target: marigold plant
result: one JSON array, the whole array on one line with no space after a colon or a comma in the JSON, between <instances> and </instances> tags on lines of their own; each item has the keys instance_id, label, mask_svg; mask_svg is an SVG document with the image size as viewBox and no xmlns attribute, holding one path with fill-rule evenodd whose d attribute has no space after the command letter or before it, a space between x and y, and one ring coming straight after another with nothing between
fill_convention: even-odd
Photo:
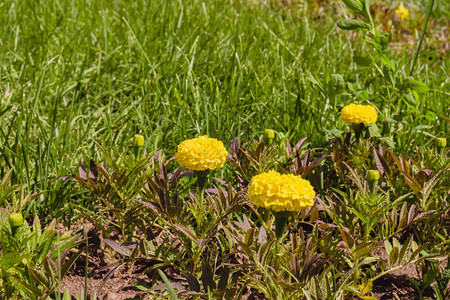
<instances>
[{"instance_id":1,"label":"marigold plant","mask_svg":"<svg viewBox=\"0 0 450 300\"><path fill-rule=\"evenodd\" d=\"M354 104L353 103L344 107L341 112L341 118L345 123L360 124L368 125L377 122L377 113L374 107L370 105L366 105Z\"/></svg>"},{"instance_id":2,"label":"marigold plant","mask_svg":"<svg viewBox=\"0 0 450 300\"><path fill-rule=\"evenodd\" d=\"M260 174L253 177L248 189L249 198L252 203L257 206L271 209L276 212L285 211L298 211L302 208L307 207L311 207L314 203L315 193L313 188L309 181L301 178L301 176L297 176L290 174L281 174L275 171L268 171L270 172Z\"/></svg>"},{"instance_id":3,"label":"marigold plant","mask_svg":"<svg viewBox=\"0 0 450 300\"><path fill-rule=\"evenodd\" d=\"M210 138L207 135L184 141L178 145L177 151L175 157L178 162L181 166L191 170L198 171L219 169L222 167L226 160L228 153L222 142L221 142L216 139Z\"/></svg>"}]
</instances>

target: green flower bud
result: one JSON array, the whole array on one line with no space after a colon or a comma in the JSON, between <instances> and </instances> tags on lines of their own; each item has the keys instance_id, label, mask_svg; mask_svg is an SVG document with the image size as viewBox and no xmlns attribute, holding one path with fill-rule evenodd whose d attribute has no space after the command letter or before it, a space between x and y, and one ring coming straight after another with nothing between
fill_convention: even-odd
<instances>
[{"instance_id":1,"label":"green flower bud","mask_svg":"<svg viewBox=\"0 0 450 300\"><path fill-rule=\"evenodd\" d=\"M375 181L379 180L380 176L380 174L378 170L369 170L367 175L367 179L370 181Z\"/></svg>"},{"instance_id":2,"label":"green flower bud","mask_svg":"<svg viewBox=\"0 0 450 300\"><path fill-rule=\"evenodd\" d=\"M9 219L9 223L12 229L18 228L19 227L23 225L24 221L23 217L21 213L11 213L8 218Z\"/></svg>"},{"instance_id":3,"label":"green flower bud","mask_svg":"<svg viewBox=\"0 0 450 300\"><path fill-rule=\"evenodd\" d=\"M436 138L434 142L435 142L435 146L438 148L445 148L446 146L446 138Z\"/></svg>"},{"instance_id":4,"label":"green flower bud","mask_svg":"<svg viewBox=\"0 0 450 300\"><path fill-rule=\"evenodd\" d=\"M142 147L144 144L144 140L145 142L144 136L137 134L135 134L133 140L133 146L136 147Z\"/></svg>"},{"instance_id":5,"label":"green flower bud","mask_svg":"<svg viewBox=\"0 0 450 300\"><path fill-rule=\"evenodd\" d=\"M329 84L329 93L332 95L336 95L341 94L344 90L346 86L346 83L342 75L338 74L332 74L331 77Z\"/></svg>"},{"instance_id":6,"label":"green flower bud","mask_svg":"<svg viewBox=\"0 0 450 300\"><path fill-rule=\"evenodd\" d=\"M265 144L268 145L271 143L275 136L275 131L271 129L265 129L264 133L263 138Z\"/></svg>"},{"instance_id":7,"label":"green flower bud","mask_svg":"<svg viewBox=\"0 0 450 300\"><path fill-rule=\"evenodd\" d=\"M266 129L264 132L264 137L269 139L273 139L275 137L275 133L274 130L270 129Z\"/></svg>"}]
</instances>

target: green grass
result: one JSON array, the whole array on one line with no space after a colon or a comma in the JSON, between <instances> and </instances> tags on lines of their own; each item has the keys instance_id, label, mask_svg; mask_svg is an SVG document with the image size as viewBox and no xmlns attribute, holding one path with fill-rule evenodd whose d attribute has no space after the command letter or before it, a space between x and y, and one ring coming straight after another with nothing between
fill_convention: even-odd
<instances>
[{"instance_id":1,"label":"green grass","mask_svg":"<svg viewBox=\"0 0 450 300\"><path fill-rule=\"evenodd\" d=\"M315 78L324 83L332 73L342 74L346 80L363 82L374 74L352 64L352 55L363 53L367 48L358 38L336 29L335 22L346 13L342 5L333 13L336 4L326 3L320 17L318 7L298 4L288 8L266 4L271 1L201 1L166 0L111 1L9 1L0 3L0 65L0 128L0 176L14 166L13 182L24 184L32 190L51 190L34 202L34 209L43 214L62 208L72 197L69 182L50 181L60 176L70 175L81 161L97 157L96 142L110 149L116 147L118 151L129 150L132 135L139 132L146 137L145 149L150 152L163 148L168 155L174 154L177 143L204 133L228 144L235 136L246 140L257 137L267 128L274 128L280 137L295 141L306 136L313 147L327 147L333 128L346 129L337 112L310 79ZM423 82L430 88L430 92L421 96L417 109L404 117L395 109L408 107L392 101L389 112L379 117L382 123L387 116L404 120L403 132L395 142L401 148L432 143L430 137L448 135L448 124L439 115L448 116L449 100L448 57L439 58L438 48L442 47L435 37L424 42L426 48L419 55L414 78ZM389 55L403 72L408 72L414 47L408 46L399 52L393 49ZM449 6L441 2L433 12L433 19L448 21ZM351 96L340 96L337 100L338 107L354 101ZM424 1L416 1L415 7L425 8ZM411 36L417 42L421 27ZM429 32L440 31L432 26Z\"/></svg>"}]
</instances>

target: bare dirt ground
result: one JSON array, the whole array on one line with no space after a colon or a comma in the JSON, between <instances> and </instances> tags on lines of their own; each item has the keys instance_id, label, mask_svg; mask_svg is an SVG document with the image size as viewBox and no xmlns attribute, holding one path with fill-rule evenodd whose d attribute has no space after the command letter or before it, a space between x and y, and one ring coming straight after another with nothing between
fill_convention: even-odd
<instances>
[{"instance_id":1,"label":"bare dirt ground","mask_svg":"<svg viewBox=\"0 0 450 300\"><path fill-rule=\"evenodd\" d=\"M88 229L89 249L87 289L88 299L110 300L131 299L167 299L166 286L153 274L144 274L144 270L148 267L148 263L142 263L138 262L128 266L124 265L118 268L114 272L110 272L118 261L118 257L113 257L103 250L105 245L100 234L90 222L81 219L76 227L81 223ZM407 278L420 278L415 265L411 264L394 271L380 278L373 283L373 294L377 299L384 300L397 299L408 300L419 299L418 295ZM86 256L82 254L63 280L61 286L61 291L68 290L74 300L84 293ZM186 279L174 271L168 269L164 271L172 282L178 283L174 286L180 290L187 289ZM388 257L383 248L372 251L373 256L380 257L388 261ZM262 295L253 295L250 291L245 295L246 299L267 299ZM428 299L433 299L433 292L429 287L424 296ZM148 286L150 290L144 291L135 286L140 284L141 287ZM155 284L155 278L160 281Z\"/></svg>"}]
</instances>

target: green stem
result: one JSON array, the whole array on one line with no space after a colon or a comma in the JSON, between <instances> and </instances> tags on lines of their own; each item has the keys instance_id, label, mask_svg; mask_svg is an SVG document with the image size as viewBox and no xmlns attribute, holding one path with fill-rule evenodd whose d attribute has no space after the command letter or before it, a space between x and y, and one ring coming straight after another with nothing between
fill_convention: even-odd
<instances>
[{"instance_id":1,"label":"green stem","mask_svg":"<svg viewBox=\"0 0 450 300\"><path fill-rule=\"evenodd\" d=\"M140 147L136 146L132 147L134 148L134 154L136 162L138 160Z\"/></svg>"},{"instance_id":2,"label":"green stem","mask_svg":"<svg viewBox=\"0 0 450 300\"><path fill-rule=\"evenodd\" d=\"M292 212L288 211L282 211L278 212L273 212L273 213L275 217L275 232L278 242L281 242L281 238L282 238L285 231L285 229L289 216L293 215L292 214Z\"/></svg>"},{"instance_id":3,"label":"green stem","mask_svg":"<svg viewBox=\"0 0 450 300\"><path fill-rule=\"evenodd\" d=\"M429 5L429 9L428 9L426 21L418 44L414 57L409 76L412 76L417 60L419 54L421 49L422 44L427 28L429 20L431 15L432 9L434 5L435 0L431 0L431 4Z\"/></svg>"},{"instance_id":4,"label":"green stem","mask_svg":"<svg viewBox=\"0 0 450 300\"><path fill-rule=\"evenodd\" d=\"M352 124L352 126L351 126L353 129L355 133L355 138L358 142L359 141L361 134L364 128L364 124Z\"/></svg>"},{"instance_id":5,"label":"green stem","mask_svg":"<svg viewBox=\"0 0 450 300\"><path fill-rule=\"evenodd\" d=\"M377 184L378 180L369 180L369 185L370 191L373 195L375 192L375 191Z\"/></svg>"},{"instance_id":6,"label":"green stem","mask_svg":"<svg viewBox=\"0 0 450 300\"><path fill-rule=\"evenodd\" d=\"M197 183L198 191L199 193L203 193L204 188L207 178L208 175L210 170L208 169L201 171L194 171L195 174L197 178Z\"/></svg>"},{"instance_id":7,"label":"green stem","mask_svg":"<svg viewBox=\"0 0 450 300\"><path fill-rule=\"evenodd\" d=\"M277 239L280 241L285 231L286 224L287 222L287 218L275 218L275 231Z\"/></svg>"},{"instance_id":8,"label":"green stem","mask_svg":"<svg viewBox=\"0 0 450 300\"><path fill-rule=\"evenodd\" d=\"M369 241L370 233L370 227L371 227L367 222L364 227L365 228L364 233L363 239L364 243L367 243Z\"/></svg>"}]
</instances>

